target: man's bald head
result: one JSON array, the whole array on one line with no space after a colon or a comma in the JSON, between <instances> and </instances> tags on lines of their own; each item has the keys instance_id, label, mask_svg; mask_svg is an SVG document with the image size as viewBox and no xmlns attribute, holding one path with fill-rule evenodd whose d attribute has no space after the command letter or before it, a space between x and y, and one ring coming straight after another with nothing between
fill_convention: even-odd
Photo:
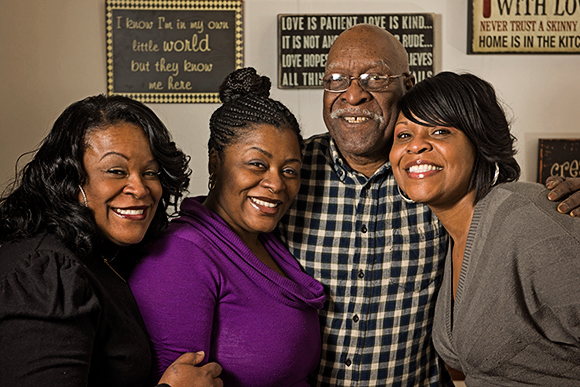
<instances>
[{"instance_id":1,"label":"man's bald head","mask_svg":"<svg viewBox=\"0 0 580 387\"><path fill-rule=\"evenodd\" d=\"M392 34L385 30L376 26L368 24L358 24L342 32L335 41L330 49L326 66L327 71L332 71L332 67L335 57L344 55L353 50L359 52L363 50L368 51L368 54L384 60L391 70L392 74L409 73L407 52L401 43Z\"/></svg>"}]
</instances>

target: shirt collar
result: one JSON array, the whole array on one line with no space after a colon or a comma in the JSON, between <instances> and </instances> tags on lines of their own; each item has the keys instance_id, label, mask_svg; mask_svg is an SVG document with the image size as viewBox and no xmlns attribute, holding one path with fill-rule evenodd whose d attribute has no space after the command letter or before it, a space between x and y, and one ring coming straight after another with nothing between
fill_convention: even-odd
<instances>
[{"instance_id":1,"label":"shirt collar","mask_svg":"<svg viewBox=\"0 0 580 387\"><path fill-rule=\"evenodd\" d=\"M364 185L378 177L390 172L391 168L391 164L388 160L369 178L351 168L341 155L332 136L329 135L330 139L329 143L330 165L332 166L341 182L346 183L346 179L349 178L358 182L359 184Z\"/></svg>"}]
</instances>

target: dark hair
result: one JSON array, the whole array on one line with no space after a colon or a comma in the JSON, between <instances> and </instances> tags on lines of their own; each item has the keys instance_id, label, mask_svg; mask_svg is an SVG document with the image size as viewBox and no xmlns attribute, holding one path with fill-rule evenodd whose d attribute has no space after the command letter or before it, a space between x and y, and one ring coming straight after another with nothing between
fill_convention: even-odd
<instances>
[{"instance_id":1,"label":"dark hair","mask_svg":"<svg viewBox=\"0 0 580 387\"><path fill-rule=\"evenodd\" d=\"M472 74L457 74L450 72L442 72L433 77L423 80L410 89L399 101L399 109L406 118L420 125L447 126L461 130L474 145L476 153L475 161L469 187L476 190L475 203L484 198L491 189L497 164L499 168L497 183L516 181L520 175L520 168L514 157L516 152L514 146L515 138L510 132L510 126L503 109L499 103L492 85Z\"/></svg>"},{"instance_id":2,"label":"dark hair","mask_svg":"<svg viewBox=\"0 0 580 387\"><path fill-rule=\"evenodd\" d=\"M296 135L302 149L303 143L299 125L295 117L288 108L278 101L269 98L271 83L269 78L265 76L259 76L254 68L246 67L237 70L229 74L221 84L219 90L220 99L224 103L212 115L210 121L210 137L208 145L210 152L213 148L221 157L224 148L233 143L242 135L253 128L253 124L269 124L279 129L291 129Z\"/></svg>"},{"instance_id":3,"label":"dark hair","mask_svg":"<svg viewBox=\"0 0 580 387\"><path fill-rule=\"evenodd\" d=\"M160 167L160 180L163 191L162 197L145 239L157 236L165 230L168 224L167 210L171 205L176 213L178 201L188 187L190 171L188 167L189 157L177 148L165 126L150 108L139 102L126 97L98 95L71 104L56 120L50 133L45 137L33 158L17 175L0 200L0 243L33 236L41 232L47 231L57 236L68 248L77 253L88 254L103 240L90 210L82 205L78 199L79 185L83 184L87 176L83 166L83 159L87 144L87 133L121 123L132 123L142 128L148 138L152 153Z\"/></svg>"}]
</instances>

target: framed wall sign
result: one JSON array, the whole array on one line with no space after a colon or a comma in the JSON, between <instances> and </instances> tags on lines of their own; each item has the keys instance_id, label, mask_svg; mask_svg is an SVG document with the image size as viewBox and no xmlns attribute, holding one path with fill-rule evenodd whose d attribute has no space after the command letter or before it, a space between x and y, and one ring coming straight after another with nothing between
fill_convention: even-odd
<instances>
[{"instance_id":1,"label":"framed wall sign","mask_svg":"<svg viewBox=\"0 0 580 387\"><path fill-rule=\"evenodd\" d=\"M189 1L169 0L106 0L107 38L107 65L108 93L124 95L148 103L219 103L218 88L225 77L231 72L243 66L242 0Z\"/></svg>"},{"instance_id":2,"label":"framed wall sign","mask_svg":"<svg viewBox=\"0 0 580 387\"><path fill-rule=\"evenodd\" d=\"M341 32L356 24L367 23L376 25L390 32L399 39L408 52L410 69L418 81L434 75L434 30L433 23L434 15L429 13L421 14L278 14L278 87L283 89L300 88L322 88L322 83L320 79L323 75L329 48Z\"/></svg>"},{"instance_id":3,"label":"framed wall sign","mask_svg":"<svg viewBox=\"0 0 580 387\"><path fill-rule=\"evenodd\" d=\"M549 53L553 54L562 53L576 54L580 53L580 2L576 0L468 0L468 41L467 54L529 53Z\"/></svg>"},{"instance_id":4,"label":"framed wall sign","mask_svg":"<svg viewBox=\"0 0 580 387\"><path fill-rule=\"evenodd\" d=\"M580 139L539 139L539 163L538 182L543 184L549 176L572 177L580 177Z\"/></svg>"}]
</instances>

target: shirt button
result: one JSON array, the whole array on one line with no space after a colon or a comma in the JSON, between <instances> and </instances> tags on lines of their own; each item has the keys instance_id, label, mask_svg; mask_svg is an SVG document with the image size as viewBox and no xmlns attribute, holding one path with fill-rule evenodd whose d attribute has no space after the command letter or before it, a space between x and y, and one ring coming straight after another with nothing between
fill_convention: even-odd
<instances>
[{"instance_id":1,"label":"shirt button","mask_svg":"<svg viewBox=\"0 0 580 387\"><path fill-rule=\"evenodd\" d=\"M345 361L345 365L348 367L350 367L352 363L350 359L348 359Z\"/></svg>"},{"instance_id":2,"label":"shirt button","mask_svg":"<svg viewBox=\"0 0 580 387\"><path fill-rule=\"evenodd\" d=\"M365 276L363 271L361 269L358 274L358 277L362 279Z\"/></svg>"},{"instance_id":3,"label":"shirt button","mask_svg":"<svg viewBox=\"0 0 580 387\"><path fill-rule=\"evenodd\" d=\"M363 225L361 228L362 233L366 233L367 232L367 228L366 225Z\"/></svg>"},{"instance_id":4,"label":"shirt button","mask_svg":"<svg viewBox=\"0 0 580 387\"><path fill-rule=\"evenodd\" d=\"M355 323L359 321L359 319L358 315L355 315L353 318L353 320Z\"/></svg>"}]
</instances>

